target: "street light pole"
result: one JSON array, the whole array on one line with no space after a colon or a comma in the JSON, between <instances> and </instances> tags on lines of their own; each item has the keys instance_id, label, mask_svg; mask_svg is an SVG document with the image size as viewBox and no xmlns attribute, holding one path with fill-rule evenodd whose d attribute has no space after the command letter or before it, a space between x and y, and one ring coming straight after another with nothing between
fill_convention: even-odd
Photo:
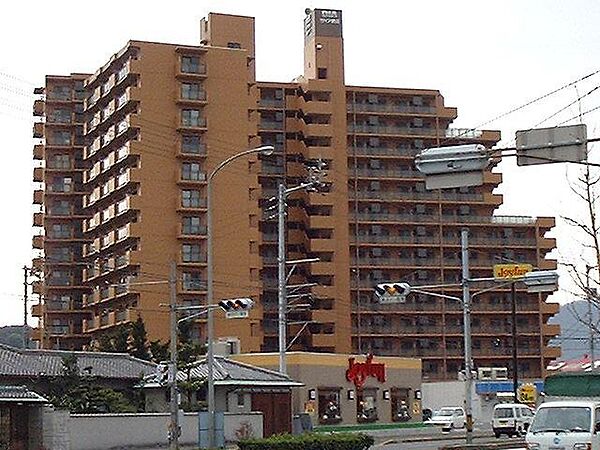
<instances>
[{"instance_id":1,"label":"street light pole","mask_svg":"<svg viewBox=\"0 0 600 450\"><path fill-rule=\"evenodd\" d=\"M179 427L178 418L179 402L177 384L177 316L176 303L177 299L176 294L176 264L172 261L169 280L170 298L170 362L169 366L168 379L170 387L170 416L169 435L169 450L178 450Z\"/></svg>"},{"instance_id":2,"label":"street light pole","mask_svg":"<svg viewBox=\"0 0 600 450\"><path fill-rule=\"evenodd\" d=\"M213 256L212 239L213 235L212 226L212 182L215 176L227 165L237 159L251 154L260 153L267 155L273 154L274 146L262 146L237 153L218 164L210 173L207 179L207 308L207 351L208 373L207 379L208 423L208 447L213 449L215 438L215 401L214 378L214 356L213 345L214 335L213 294Z\"/></svg>"},{"instance_id":3,"label":"street light pole","mask_svg":"<svg viewBox=\"0 0 600 450\"><path fill-rule=\"evenodd\" d=\"M466 430L466 440L467 444L472 442L473 425L472 402L472 355L471 332L471 301L469 285L470 278L469 271L468 239L468 229L461 229L462 277L463 299L462 298L463 308L464 334L465 396Z\"/></svg>"}]
</instances>

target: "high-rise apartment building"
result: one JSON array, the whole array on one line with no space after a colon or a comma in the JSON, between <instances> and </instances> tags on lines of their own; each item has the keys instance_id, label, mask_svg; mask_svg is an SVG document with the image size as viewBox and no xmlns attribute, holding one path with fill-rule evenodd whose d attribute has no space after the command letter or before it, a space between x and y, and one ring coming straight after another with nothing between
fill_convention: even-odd
<instances>
[{"instance_id":1,"label":"high-rise apartment building","mask_svg":"<svg viewBox=\"0 0 600 450\"><path fill-rule=\"evenodd\" d=\"M481 187L428 192L412 161L421 148L465 142L492 145L500 139L499 131L450 129L457 113L436 90L351 86L345 85L341 10L308 10L304 23L305 39L304 74L289 83L255 81L254 18L210 13L201 23L201 40L198 46L132 41L92 75L49 76L33 111L46 119L34 126L35 158L43 162L33 175L44 186L33 195L42 210L33 220L44 232L34 238L34 247L44 252L34 263L45 268L45 281L35 288L44 299L33 311L42 320L37 336L44 347L78 348L141 315L152 339L168 339L168 278L173 263L178 271L177 297L180 304L193 305L206 302L206 177L220 162L242 150L262 145L274 145L276 154L236 160L213 179L214 298L250 296L258 300L248 320L216 319L216 337L239 337L242 351L269 351L277 349L277 223L264 212L281 181L292 187L305 180L307 167L321 161L328 163L327 193L298 192L287 198L286 236L288 260L316 258L320 261L298 265L288 283L313 284L311 306L290 310L288 326L294 349L423 357L426 379L454 378L462 363L462 315L459 303L415 294L405 304L380 306L373 297L373 286L379 282L405 280L417 286L460 281L460 230L469 228L472 277L490 276L493 265L504 260L530 263L540 269L554 269L556 261L544 259L556 242L543 236L554 226L554 218L493 216L503 197L492 192L502 181L501 173L487 172ZM474 297L472 326L475 363L481 366L507 366L511 355L510 289L500 289ZM545 322L558 308L545 302L546 294L529 294L518 289L518 344L520 377L540 377L547 363L559 354L547 343L559 330ZM195 338L205 341L204 318L199 318ZM460 287L445 289L451 295L460 295Z\"/></svg>"}]
</instances>

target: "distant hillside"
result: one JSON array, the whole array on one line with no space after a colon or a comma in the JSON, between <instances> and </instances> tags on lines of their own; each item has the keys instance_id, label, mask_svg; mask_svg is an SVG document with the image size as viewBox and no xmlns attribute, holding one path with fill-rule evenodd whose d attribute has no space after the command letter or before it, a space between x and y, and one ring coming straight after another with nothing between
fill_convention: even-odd
<instances>
[{"instance_id":1,"label":"distant hillside","mask_svg":"<svg viewBox=\"0 0 600 450\"><path fill-rule=\"evenodd\" d=\"M23 348L23 326L5 326L0 328L0 343L3 344L8 345L19 348ZM31 328L29 331L31 332Z\"/></svg>"},{"instance_id":2,"label":"distant hillside","mask_svg":"<svg viewBox=\"0 0 600 450\"><path fill-rule=\"evenodd\" d=\"M562 352L561 360L577 359L589 354L589 334L588 327L581 321L588 322L588 303L585 301L576 301L561 306L559 313L550 319L549 323L561 325L561 335L557 338L551 341L551 345L557 345L561 346ZM595 357L600 359L600 336L596 336L594 340L596 350ZM593 308L593 320L599 324L600 312L597 308Z\"/></svg>"}]
</instances>

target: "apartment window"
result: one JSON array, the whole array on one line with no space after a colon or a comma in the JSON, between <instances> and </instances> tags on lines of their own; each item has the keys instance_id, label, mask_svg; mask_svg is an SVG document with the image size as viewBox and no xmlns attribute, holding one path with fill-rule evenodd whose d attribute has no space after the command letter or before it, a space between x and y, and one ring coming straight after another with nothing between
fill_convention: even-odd
<instances>
[{"instance_id":1,"label":"apartment window","mask_svg":"<svg viewBox=\"0 0 600 450\"><path fill-rule=\"evenodd\" d=\"M182 207L189 208L197 208L201 207L200 195L200 191L196 190L183 190L182 192L181 203Z\"/></svg>"},{"instance_id":2,"label":"apartment window","mask_svg":"<svg viewBox=\"0 0 600 450\"><path fill-rule=\"evenodd\" d=\"M128 210L128 198L125 198L117 203L116 206L116 214L118 215L123 213Z\"/></svg>"},{"instance_id":3,"label":"apartment window","mask_svg":"<svg viewBox=\"0 0 600 450\"><path fill-rule=\"evenodd\" d=\"M50 213L53 215L69 215L71 211L71 206L69 202L67 201L62 200L60 201L55 201L51 207L50 208Z\"/></svg>"},{"instance_id":4,"label":"apartment window","mask_svg":"<svg viewBox=\"0 0 600 450\"><path fill-rule=\"evenodd\" d=\"M182 135L181 148L182 153L191 154L200 154L204 153L204 146L200 136L198 135Z\"/></svg>"},{"instance_id":5,"label":"apartment window","mask_svg":"<svg viewBox=\"0 0 600 450\"><path fill-rule=\"evenodd\" d=\"M71 111L68 109L54 109L49 116L49 122L58 123L70 123L71 121Z\"/></svg>"},{"instance_id":6,"label":"apartment window","mask_svg":"<svg viewBox=\"0 0 600 450\"><path fill-rule=\"evenodd\" d=\"M117 134L120 134L126 132L129 127L129 119L128 117L124 119L117 124Z\"/></svg>"},{"instance_id":7,"label":"apartment window","mask_svg":"<svg viewBox=\"0 0 600 450\"><path fill-rule=\"evenodd\" d=\"M181 86L181 98L189 100L200 100L201 88L199 84L195 83L183 83Z\"/></svg>"},{"instance_id":8,"label":"apartment window","mask_svg":"<svg viewBox=\"0 0 600 450\"><path fill-rule=\"evenodd\" d=\"M182 287L184 291L195 291L200 290L205 288L206 284L201 278L200 272L183 272L182 277Z\"/></svg>"},{"instance_id":9,"label":"apartment window","mask_svg":"<svg viewBox=\"0 0 600 450\"><path fill-rule=\"evenodd\" d=\"M318 74L317 78L320 79L326 79L327 77L327 68L318 68Z\"/></svg>"},{"instance_id":10,"label":"apartment window","mask_svg":"<svg viewBox=\"0 0 600 450\"><path fill-rule=\"evenodd\" d=\"M236 49L240 49L242 48L240 43L238 42L228 42L227 45L228 48Z\"/></svg>"},{"instance_id":11,"label":"apartment window","mask_svg":"<svg viewBox=\"0 0 600 450\"><path fill-rule=\"evenodd\" d=\"M129 71L129 67L127 63L123 66L122 66L118 72L117 77L117 82L121 81L122 80L128 75Z\"/></svg>"},{"instance_id":12,"label":"apartment window","mask_svg":"<svg viewBox=\"0 0 600 450\"><path fill-rule=\"evenodd\" d=\"M182 163L182 179L185 180L198 181L202 181L205 179L204 175L201 171L200 164L196 163Z\"/></svg>"},{"instance_id":13,"label":"apartment window","mask_svg":"<svg viewBox=\"0 0 600 450\"><path fill-rule=\"evenodd\" d=\"M60 100L70 100L72 91L70 86L66 85L55 85L51 90L48 97L51 99Z\"/></svg>"},{"instance_id":14,"label":"apartment window","mask_svg":"<svg viewBox=\"0 0 600 450\"><path fill-rule=\"evenodd\" d=\"M50 237L53 238L67 238L71 237L71 229L72 231L71 225L63 223L58 223L60 224L53 224L50 230Z\"/></svg>"},{"instance_id":15,"label":"apartment window","mask_svg":"<svg viewBox=\"0 0 600 450\"><path fill-rule=\"evenodd\" d=\"M181 113L181 122L182 126L189 127L197 127L201 126L202 122L201 118L200 111L195 109L184 109Z\"/></svg>"},{"instance_id":16,"label":"apartment window","mask_svg":"<svg viewBox=\"0 0 600 450\"><path fill-rule=\"evenodd\" d=\"M117 240L119 241L124 239L128 237L129 235L129 227L127 226L126 226L119 228L117 231Z\"/></svg>"},{"instance_id":17,"label":"apartment window","mask_svg":"<svg viewBox=\"0 0 600 450\"><path fill-rule=\"evenodd\" d=\"M200 60L198 56L181 56L181 72L186 73L200 73Z\"/></svg>"},{"instance_id":18,"label":"apartment window","mask_svg":"<svg viewBox=\"0 0 600 450\"><path fill-rule=\"evenodd\" d=\"M183 217L182 230L183 234L190 235L196 235L201 234L202 229L201 224L200 217L193 216L191 217Z\"/></svg>"},{"instance_id":19,"label":"apartment window","mask_svg":"<svg viewBox=\"0 0 600 450\"><path fill-rule=\"evenodd\" d=\"M128 99L128 94L129 93L125 92L117 98L117 102L116 105L117 109L121 108L123 106L127 103Z\"/></svg>"},{"instance_id":20,"label":"apartment window","mask_svg":"<svg viewBox=\"0 0 600 450\"><path fill-rule=\"evenodd\" d=\"M53 155L49 162L49 167L55 169L70 169L71 165L70 156L67 154L56 154L58 155Z\"/></svg>"},{"instance_id":21,"label":"apartment window","mask_svg":"<svg viewBox=\"0 0 600 450\"><path fill-rule=\"evenodd\" d=\"M117 178L116 181L117 187L120 187L127 183L129 180L129 174L127 171L123 171L125 172L120 173Z\"/></svg>"},{"instance_id":22,"label":"apartment window","mask_svg":"<svg viewBox=\"0 0 600 450\"><path fill-rule=\"evenodd\" d=\"M71 132L69 131L61 131L57 130L52 132L50 144L54 145L58 145L67 146L71 144Z\"/></svg>"},{"instance_id":23,"label":"apartment window","mask_svg":"<svg viewBox=\"0 0 600 450\"><path fill-rule=\"evenodd\" d=\"M182 262L200 262L200 246L197 244L182 244Z\"/></svg>"}]
</instances>

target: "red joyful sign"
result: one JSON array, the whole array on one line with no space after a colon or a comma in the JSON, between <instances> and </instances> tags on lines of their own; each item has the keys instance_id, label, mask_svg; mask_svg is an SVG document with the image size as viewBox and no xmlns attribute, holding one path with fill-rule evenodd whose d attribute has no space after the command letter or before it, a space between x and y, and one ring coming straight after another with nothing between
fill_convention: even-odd
<instances>
[{"instance_id":1,"label":"red joyful sign","mask_svg":"<svg viewBox=\"0 0 600 450\"><path fill-rule=\"evenodd\" d=\"M357 388L361 388L364 384L367 377L371 376L377 379L378 381L383 383L386 379L385 374L385 365L382 363L372 363L373 355L367 355L365 363L356 363L354 357L349 358L349 367L346 372L346 379L349 381L354 383Z\"/></svg>"}]
</instances>

